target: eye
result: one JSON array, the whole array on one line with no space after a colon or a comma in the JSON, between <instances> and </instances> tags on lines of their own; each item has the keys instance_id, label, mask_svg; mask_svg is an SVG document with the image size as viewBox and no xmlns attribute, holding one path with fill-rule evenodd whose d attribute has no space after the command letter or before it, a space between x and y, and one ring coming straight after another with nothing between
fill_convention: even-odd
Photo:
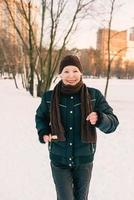
<instances>
[{"instance_id":1,"label":"eye","mask_svg":"<svg viewBox=\"0 0 134 200\"><path fill-rule=\"evenodd\" d=\"M67 70L65 70L64 73L69 73L69 71Z\"/></svg>"},{"instance_id":2,"label":"eye","mask_svg":"<svg viewBox=\"0 0 134 200\"><path fill-rule=\"evenodd\" d=\"M79 71L77 70L72 71L75 73L76 73Z\"/></svg>"}]
</instances>

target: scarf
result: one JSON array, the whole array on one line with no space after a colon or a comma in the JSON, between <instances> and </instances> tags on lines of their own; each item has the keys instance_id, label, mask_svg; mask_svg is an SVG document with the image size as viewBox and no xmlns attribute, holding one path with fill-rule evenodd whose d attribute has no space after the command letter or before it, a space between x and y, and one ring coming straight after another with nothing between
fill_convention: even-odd
<instances>
[{"instance_id":1,"label":"scarf","mask_svg":"<svg viewBox=\"0 0 134 200\"><path fill-rule=\"evenodd\" d=\"M92 124L88 121L86 121L87 116L92 112L92 108L90 95L88 90L85 84L81 80L79 83L74 86L68 85L64 85L62 81L59 82L55 87L52 94L51 103L50 114L51 130L51 134L53 135L57 135L58 141L64 141L66 140L65 135L65 131L63 126L61 122L61 119L59 105L60 96L63 94L66 95L72 95L79 92L80 93L81 107L81 138L82 142L87 143L96 143L96 131L95 126L91 125Z\"/></svg>"}]
</instances>

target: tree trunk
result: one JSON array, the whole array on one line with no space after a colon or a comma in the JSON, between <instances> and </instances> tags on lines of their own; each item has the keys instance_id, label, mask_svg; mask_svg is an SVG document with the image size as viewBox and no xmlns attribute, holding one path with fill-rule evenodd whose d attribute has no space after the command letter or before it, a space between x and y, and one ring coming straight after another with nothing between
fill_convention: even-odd
<instances>
[{"instance_id":1,"label":"tree trunk","mask_svg":"<svg viewBox=\"0 0 134 200\"><path fill-rule=\"evenodd\" d=\"M31 22L31 4L29 1L28 6L29 21L29 56L30 70L30 74L29 87L29 91L32 96L34 96L34 69L33 54L34 49L33 46L32 37Z\"/></svg>"}]
</instances>

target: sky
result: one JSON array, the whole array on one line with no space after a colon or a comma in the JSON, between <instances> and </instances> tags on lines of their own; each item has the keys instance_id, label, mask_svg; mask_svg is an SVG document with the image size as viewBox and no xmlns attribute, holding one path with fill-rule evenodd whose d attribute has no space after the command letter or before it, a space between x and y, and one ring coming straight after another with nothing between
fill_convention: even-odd
<instances>
[{"instance_id":1,"label":"sky","mask_svg":"<svg viewBox=\"0 0 134 200\"><path fill-rule=\"evenodd\" d=\"M20 89L16 89L13 80L6 80L0 79L0 159L0 200L55 200L56 198L55 190L51 174L49 162L47 145L41 144L39 143L35 126L35 112L40 102L40 98L34 98L22 88L21 81L17 81ZM111 79L109 84L108 96L107 100L114 109L114 113L118 116L120 124L115 132L107 135L97 130L98 134L98 139L97 150L95 156L93 171L90 188L90 199L95 200L134 200L134 171L133 167L134 161L134 125L133 121L134 117L134 93L132 92L134 87L134 80L125 80ZM105 79L85 79L84 82L89 86L99 88L103 93L106 81Z\"/></svg>"},{"instance_id":2,"label":"sky","mask_svg":"<svg viewBox=\"0 0 134 200\"><path fill-rule=\"evenodd\" d=\"M99 28L107 28L108 26L108 14L107 17L103 14L96 15L96 11L100 13L101 12L110 12L109 10L110 6L108 6L111 0L97 0L94 2L96 2L95 6L93 8L94 10L92 14L94 16L87 19L85 19L81 22L77 28L77 32L73 33L67 46L67 48L71 49L72 48L79 48L79 49L92 47L96 48L96 46L97 32ZM127 30L132 27L134 26L134 14L133 10L134 8L134 4L133 0L115 0L115 4L113 17L112 24L112 29L121 31L123 30ZM57 38L58 38L59 43L62 41L63 37L64 27L66 27L71 15L72 11L75 7L75 2L74 0L70 0L69 2L68 0L69 7L67 7L66 12L67 12L67 16L66 18L62 17L61 21L62 19L61 26L57 29L60 30ZM49 37L46 34L44 37L44 42L45 46L46 44L49 40L45 38ZM51 22L47 21L47 26L49 27L50 23ZM45 33L47 33L48 32L46 28Z\"/></svg>"},{"instance_id":3,"label":"sky","mask_svg":"<svg viewBox=\"0 0 134 200\"><path fill-rule=\"evenodd\" d=\"M72 42L70 46L74 46L78 48L89 48L90 46L95 48L96 46L96 34L99 27L107 27L106 22L102 21L107 19L104 19L106 18L100 20L100 19L96 17L94 18L93 18L83 22L80 26L78 32L71 38L73 38ZM112 29L118 30L120 30L118 31L130 29L129 28L134 26L134 11L133 13L134 8L134 4L133 0L116 0L116 4L117 6L114 12L112 24ZM104 6L105 4L106 0L105 2L104 0ZM120 5L122 6L119 6Z\"/></svg>"}]
</instances>

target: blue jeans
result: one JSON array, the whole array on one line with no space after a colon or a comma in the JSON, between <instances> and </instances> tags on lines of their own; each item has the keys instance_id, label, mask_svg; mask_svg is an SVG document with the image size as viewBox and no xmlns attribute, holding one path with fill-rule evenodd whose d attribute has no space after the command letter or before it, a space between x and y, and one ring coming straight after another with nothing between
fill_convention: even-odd
<instances>
[{"instance_id":1,"label":"blue jeans","mask_svg":"<svg viewBox=\"0 0 134 200\"><path fill-rule=\"evenodd\" d=\"M90 183L93 165L93 163L83 164L80 165L75 167L59 166L61 167L54 165L52 162L51 164L52 174L56 189L57 195L57 200L88 200L89 187Z\"/></svg>"}]
</instances>

